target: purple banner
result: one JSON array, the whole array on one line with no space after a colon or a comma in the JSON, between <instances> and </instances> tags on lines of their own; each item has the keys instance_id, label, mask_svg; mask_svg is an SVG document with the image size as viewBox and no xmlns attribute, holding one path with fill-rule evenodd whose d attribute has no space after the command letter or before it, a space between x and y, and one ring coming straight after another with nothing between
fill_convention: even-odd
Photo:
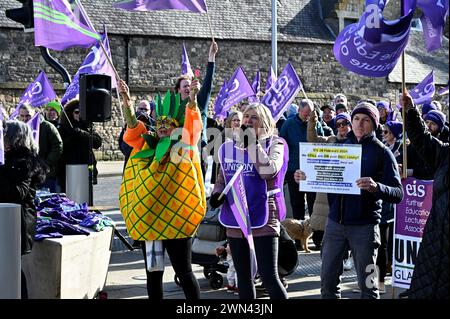
<instances>
[{"instance_id":1,"label":"purple banner","mask_svg":"<svg viewBox=\"0 0 450 319\"><path fill-rule=\"evenodd\" d=\"M433 97L435 92L434 73L432 70L414 89L409 92L415 104L421 104L426 103L431 101Z\"/></svg>"},{"instance_id":2,"label":"purple banner","mask_svg":"<svg viewBox=\"0 0 450 319\"><path fill-rule=\"evenodd\" d=\"M18 115L18 110L21 105L27 103L34 107L39 107L46 104L52 100L56 99L56 94L44 71L41 71L37 77L34 82L29 85L20 99L15 111L12 115L17 112Z\"/></svg>"},{"instance_id":3,"label":"purple banner","mask_svg":"<svg viewBox=\"0 0 450 319\"><path fill-rule=\"evenodd\" d=\"M261 91L260 76L260 71L258 70L253 81L252 86L253 90L255 93L255 95L253 96L248 97L248 101L251 103L259 102L260 100Z\"/></svg>"},{"instance_id":4,"label":"purple banner","mask_svg":"<svg viewBox=\"0 0 450 319\"><path fill-rule=\"evenodd\" d=\"M120 9L129 10L141 11L160 10L178 10L195 12L202 13L207 13L207 8L206 4L204 0L125 0L113 4L113 6Z\"/></svg>"},{"instance_id":5,"label":"purple banner","mask_svg":"<svg viewBox=\"0 0 450 319\"><path fill-rule=\"evenodd\" d=\"M185 45L183 43L182 60L181 67L183 76L184 75L187 75L192 78L194 77L194 74L191 67L189 59L187 53Z\"/></svg>"},{"instance_id":6,"label":"purple banner","mask_svg":"<svg viewBox=\"0 0 450 319\"><path fill-rule=\"evenodd\" d=\"M441 48L442 44L442 40L444 28L444 26L434 27L429 17L423 14L420 19L423 29L423 37L426 48L428 52L432 52Z\"/></svg>"},{"instance_id":7,"label":"purple banner","mask_svg":"<svg viewBox=\"0 0 450 319\"><path fill-rule=\"evenodd\" d=\"M449 94L449 85L447 85L447 86L440 89L439 88L438 95L442 96L443 95Z\"/></svg>"},{"instance_id":8,"label":"purple banner","mask_svg":"<svg viewBox=\"0 0 450 319\"><path fill-rule=\"evenodd\" d=\"M265 89L265 92L267 92L270 88L276 81L277 80L277 76L276 76L272 66L271 66L269 70L268 76Z\"/></svg>"},{"instance_id":9,"label":"purple banner","mask_svg":"<svg viewBox=\"0 0 450 319\"><path fill-rule=\"evenodd\" d=\"M70 84L61 100L62 105L64 105L70 100L76 97L77 94L79 94L79 78L81 74L105 74L111 76L111 82L112 88L116 88L117 86L115 74L104 53L98 42L95 46L93 46L88 54L85 58L81 66L78 70ZM111 59L111 54L110 50L109 41L105 31L102 35L103 46Z\"/></svg>"},{"instance_id":10,"label":"purple banner","mask_svg":"<svg viewBox=\"0 0 450 319\"><path fill-rule=\"evenodd\" d=\"M290 62L285 66L285 67L280 75L276 81L272 86L265 94L261 102L269 108L275 121L279 119L283 113L295 98L300 90L302 89L302 84L294 68Z\"/></svg>"},{"instance_id":11,"label":"purple banner","mask_svg":"<svg viewBox=\"0 0 450 319\"><path fill-rule=\"evenodd\" d=\"M34 16L35 46L41 46L56 50L63 50L72 47L90 47L100 40L100 37L97 33L82 22L75 16L70 4L65 0L58 1L46 0L33 0Z\"/></svg>"},{"instance_id":12,"label":"purple banner","mask_svg":"<svg viewBox=\"0 0 450 319\"><path fill-rule=\"evenodd\" d=\"M255 93L248 80L241 66L239 66L235 71L228 83L227 90L227 96L226 100L223 105L222 113L228 111L232 106L237 104L245 98L255 95Z\"/></svg>"},{"instance_id":13,"label":"purple banner","mask_svg":"<svg viewBox=\"0 0 450 319\"><path fill-rule=\"evenodd\" d=\"M214 115L214 119L218 118L222 118L222 119L227 117L227 115L226 111L223 111L225 102L226 102L227 96L227 83L225 79L224 82L216 98L214 105L214 111L215 111Z\"/></svg>"},{"instance_id":14,"label":"purple banner","mask_svg":"<svg viewBox=\"0 0 450 319\"><path fill-rule=\"evenodd\" d=\"M414 178L406 178L402 182L404 193L404 199L396 206L396 212L394 236L393 267L392 285L396 287L408 288L411 280L414 269L415 262L423 235L423 230L427 221L432 205L433 181L428 181L418 180Z\"/></svg>"},{"instance_id":15,"label":"purple banner","mask_svg":"<svg viewBox=\"0 0 450 319\"><path fill-rule=\"evenodd\" d=\"M399 19L394 21L386 21L381 13L384 8L384 1L366 0L366 10L363 14L358 23L351 24L344 28L338 36L335 42L333 50L335 57L344 67L353 72L364 76L373 77L385 77L393 70L397 62L408 42L411 21L413 17L415 6L415 0L405 0L405 5L408 13Z\"/></svg>"}]
</instances>

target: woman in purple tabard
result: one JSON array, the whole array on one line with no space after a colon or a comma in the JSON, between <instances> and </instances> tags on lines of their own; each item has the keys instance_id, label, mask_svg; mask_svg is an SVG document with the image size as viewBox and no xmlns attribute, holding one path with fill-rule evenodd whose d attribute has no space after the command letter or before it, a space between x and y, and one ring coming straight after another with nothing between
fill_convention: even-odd
<instances>
[{"instance_id":1,"label":"woman in purple tabard","mask_svg":"<svg viewBox=\"0 0 450 319\"><path fill-rule=\"evenodd\" d=\"M278 238L280 234L280 220L285 218L286 211L283 192L283 183L288 161L288 151L286 142L281 138L274 135L275 123L268 108L259 103L253 103L246 108L243 115L242 133L239 142L229 141L223 144L219 151L221 167L210 201L211 207L217 207L223 204L220 217L220 222L227 227L227 234L237 274L240 299L256 299L256 293L251 270L249 245L232 214L225 195L220 201L219 197L225 186L240 166L244 165L243 174L257 261L258 271L271 299L287 299L287 293L279 278L277 262L278 256Z\"/></svg>"}]
</instances>

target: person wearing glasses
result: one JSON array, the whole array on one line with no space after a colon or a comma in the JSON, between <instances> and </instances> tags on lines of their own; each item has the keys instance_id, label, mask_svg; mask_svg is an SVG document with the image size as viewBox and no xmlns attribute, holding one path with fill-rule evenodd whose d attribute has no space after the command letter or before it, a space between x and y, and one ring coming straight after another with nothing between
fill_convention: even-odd
<instances>
[{"instance_id":1,"label":"person wearing glasses","mask_svg":"<svg viewBox=\"0 0 450 319\"><path fill-rule=\"evenodd\" d=\"M98 172L96 166L97 161L96 161L93 149L99 149L102 144L102 139L98 133L93 130L92 133L92 149L90 146L90 137L89 124L80 118L80 111L78 97L67 102L64 107L65 111L61 117L59 130L63 143L63 148L62 159L59 166L59 173L60 185L62 192L65 192L66 177L66 165L71 164L86 164L93 167L92 184L97 184L97 178Z\"/></svg>"}]
</instances>

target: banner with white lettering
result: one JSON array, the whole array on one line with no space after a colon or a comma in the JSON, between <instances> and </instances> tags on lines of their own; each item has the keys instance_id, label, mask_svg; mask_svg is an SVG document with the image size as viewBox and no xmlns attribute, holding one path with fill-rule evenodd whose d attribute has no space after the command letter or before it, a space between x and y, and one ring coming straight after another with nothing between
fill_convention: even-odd
<instances>
[{"instance_id":1,"label":"banner with white lettering","mask_svg":"<svg viewBox=\"0 0 450 319\"><path fill-rule=\"evenodd\" d=\"M433 181L427 181L410 178L402 180L404 195L403 200L397 205L395 222L394 223L394 242L392 272L392 287L409 288L419 248L422 240L423 230L427 221L432 205Z\"/></svg>"}]
</instances>

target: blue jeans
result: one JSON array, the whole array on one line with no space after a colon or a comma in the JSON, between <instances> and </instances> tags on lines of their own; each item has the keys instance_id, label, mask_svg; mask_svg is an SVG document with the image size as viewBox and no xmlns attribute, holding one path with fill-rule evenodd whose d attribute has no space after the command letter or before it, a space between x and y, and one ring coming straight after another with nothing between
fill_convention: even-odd
<instances>
[{"instance_id":1,"label":"blue jeans","mask_svg":"<svg viewBox=\"0 0 450 319\"><path fill-rule=\"evenodd\" d=\"M380 235L379 226L371 224L361 225L343 225L328 219L322 245L321 292L322 299L335 299L341 297L340 287L341 277L343 270L343 260L346 250L350 247L352 254L357 275L358 284L361 294L362 299L379 299L376 265L378 247L380 246Z\"/></svg>"}]
</instances>

